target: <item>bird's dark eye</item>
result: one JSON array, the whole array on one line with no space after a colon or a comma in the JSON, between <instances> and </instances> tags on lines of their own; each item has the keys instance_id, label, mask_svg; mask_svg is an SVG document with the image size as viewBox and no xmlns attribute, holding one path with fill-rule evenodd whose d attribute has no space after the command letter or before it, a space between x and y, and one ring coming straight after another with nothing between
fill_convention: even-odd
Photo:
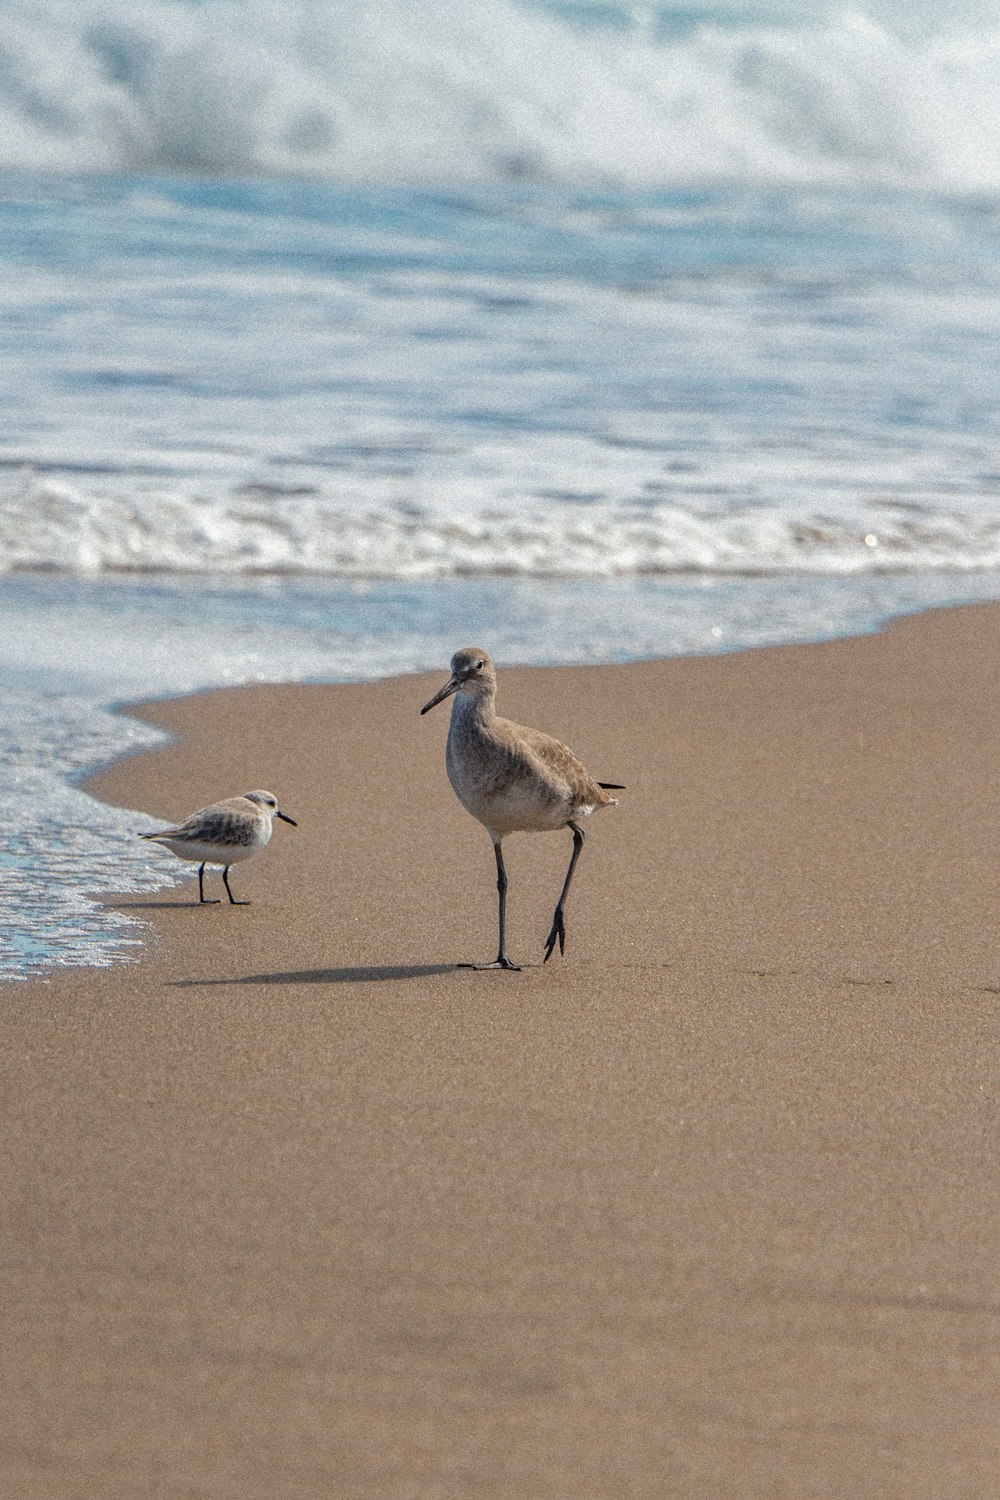
<instances>
[{"instance_id":1,"label":"bird's dark eye","mask_svg":"<svg viewBox=\"0 0 1000 1500\"><path fill-rule=\"evenodd\" d=\"M485 661L479 661L476 665L476 669L480 670L484 669L485 665Z\"/></svg>"}]
</instances>

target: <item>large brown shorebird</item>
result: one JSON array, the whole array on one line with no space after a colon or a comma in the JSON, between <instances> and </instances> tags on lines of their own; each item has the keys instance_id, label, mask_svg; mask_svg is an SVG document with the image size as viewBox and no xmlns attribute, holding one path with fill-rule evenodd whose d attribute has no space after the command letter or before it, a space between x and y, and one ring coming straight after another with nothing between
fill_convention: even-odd
<instances>
[{"instance_id":1,"label":"large brown shorebird","mask_svg":"<svg viewBox=\"0 0 1000 1500\"><path fill-rule=\"evenodd\" d=\"M572 852L546 944L543 962L547 962L558 943L561 954L565 948L565 904L585 836L576 819L618 802L608 792L624 788L620 784L596 782L568 747L550 736L501 717L495 711L496 673L488 652L468 646L457 651L451 661L451 677L421 710L422 715L449 696L455 695L446 747L446 769L453 788L464 808L486 828L495 850L499 904L499 950L495 962L460 967L518 970L506 952L506 903L507 881L501 847L504 836L516 832L540 832L570 828L573 838Z\"/></svg>"}]
</instances>

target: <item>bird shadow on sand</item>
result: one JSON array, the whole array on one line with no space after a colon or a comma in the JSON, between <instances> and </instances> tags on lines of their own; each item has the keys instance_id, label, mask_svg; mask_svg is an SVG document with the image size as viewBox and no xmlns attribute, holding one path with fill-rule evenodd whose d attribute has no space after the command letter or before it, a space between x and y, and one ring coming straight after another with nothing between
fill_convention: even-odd
<instances>
[{"instance_id":1,"label":"bird shadow on sand","mask_svg":"<svg viewBox=\"0 0 1000 1500\"><path fill-rule=\"evenodd\" d=\"M111 902L117 909L128 910L164 910L197 908L201 905L221 904L219 901L201 903L197 900L149 900L147 901L117 901Z\"/></svg>"},{"instance_id":2,"label":"bird shadow on sand","mask_svg":"<svg viewBox=\"0 0 1000 1500\"><path fill-rule=\"evenodd\" d=\"M453 964L440 965L413 965L361 966L254 974L228 978L174 980L173 987L205 987L233 985L294 984L326 984L417 979L435 975L453 973L457 967Z\"/></svg>"}]
</instances>

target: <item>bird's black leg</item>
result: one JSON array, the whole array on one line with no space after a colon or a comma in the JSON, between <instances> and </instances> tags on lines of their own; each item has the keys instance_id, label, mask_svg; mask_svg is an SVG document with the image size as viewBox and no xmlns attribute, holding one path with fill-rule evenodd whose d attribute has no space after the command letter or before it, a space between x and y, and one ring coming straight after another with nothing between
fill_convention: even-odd
<instances>
[{"instance_id":1,"label":"bird's black leg","mask_svg":"<svg viewBox=\"0 0 1000 1500\"><path fill-rule=\"evenodd\" d=\"M468 967L478 970L501 969L520 971L520 966L513 964L506 952L505 937L506 916L505 911L506 903L507 881L503 860L500 840L496 839L494 845L497 869L497 884L499 908L499 946L497 960L488 964L461 964L457 967Z\"/></svg>"},{"instance_id":2,"label":"bird's black leg","mask_svg":"<svg viewBox=\"0 0 1000 1500\"><path fill-rule=\"evenodd\" d=\"M502 855L501 843L498 839L495 845L495 852L497 868L498 908L499 932L498 955L496 962L500 967L514 969L518 967L513 965L506 952L506 940L505 936L506 920L506 906L507 880Z\"/></svg>"},{"instance_id":3,"label":"bird's black leg","mask_svg":"<svg viewBox=\"0 0 1000 1500\"><path fill-rule=\"evenodd\" d=\"M552 927L546 941L543 963L548 961L552 954L558 941L560 953L564 954L565 942L564 905L569 891L576 864L584 842L584 831L574 822L570 821L568 827L573 831L573 848L564 882L554 915Z\"/></svg>"},{"instance_id":4,"label":"bird's black leg","mask_svg":"<svg viewBox=\"0 0 1000 1500\"><path fill-rule=\"evenodd\" d=\"M199 900L201 904L218 904L218 898L205 899L203 886L204 872L206 867L204 861L199 867L198 873L199 885Z\"/></svg>"},{"instance_id":5,"label":"bird's black leg","mask_svg":"<svg viewBox=\"0 0 1000 1500\"><path fill-rule=\"evenodd\" d=\"M229 884L228 875L230 866L226 865L223 870L223 881L229 897L230 904L237 905L246 905L251 904L249 900L237 901L233 895Z\"/></svg>"}]
</instances>

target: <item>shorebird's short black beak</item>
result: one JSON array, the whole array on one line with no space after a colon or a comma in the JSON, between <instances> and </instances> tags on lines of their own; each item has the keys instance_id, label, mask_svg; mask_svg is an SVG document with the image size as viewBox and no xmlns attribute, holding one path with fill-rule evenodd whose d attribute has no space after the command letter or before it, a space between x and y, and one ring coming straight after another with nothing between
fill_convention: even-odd
<instances>
[{"instance_id":1,"label":"shorebird's short black beak","mask_svg":"<svg viewBox=\"0 0 1000 1500\"><path fill-rule=\"evenodd\" d=\"M432 708L458 690L461 685L460 681L456 677L452 676L442 689L427 702L420 711L421 715L425 714Z\"/></svg>"},{"instance_id":2,"label":"shorebird's short black beak","mask_svg":"<svg viewBox=\"0 0 1000 1500\"><path fill-rule=\"evenodd\" d=\"M274 815L292 826L298 827L297 822L293 819L285 814L281 811L276 809Z\"/></svg>"}]
</instances>

